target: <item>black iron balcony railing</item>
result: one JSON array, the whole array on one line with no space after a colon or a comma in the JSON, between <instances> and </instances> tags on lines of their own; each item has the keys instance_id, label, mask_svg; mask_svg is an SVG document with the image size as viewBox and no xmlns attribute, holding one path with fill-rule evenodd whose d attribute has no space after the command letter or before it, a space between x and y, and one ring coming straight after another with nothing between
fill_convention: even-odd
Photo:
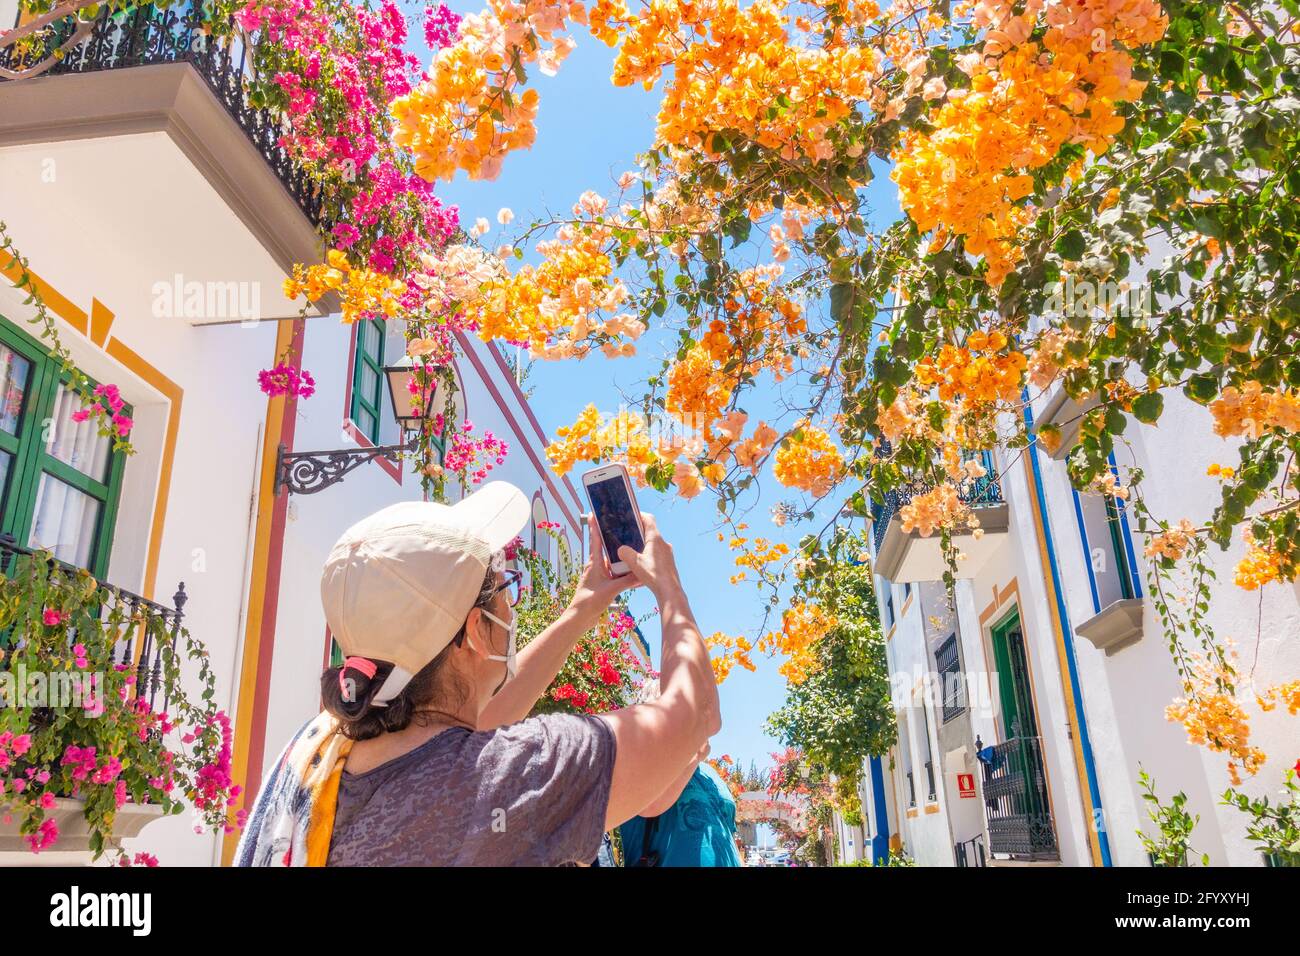
<instances>
[{"instance_id":1,"label":"black iron balcony railing","mask_svg":"<svg viewBox=\"0 0 1300 956\"><path fill-rule=\"evenodd\" d=\"M977 836L969 840L954 844L954 856L957 868L977 868L986 866L986 858L983 837Z\"/></svg>"},{"instance_id":2,"label":"black iron balcony railing","mask_svg":"<svg viewBox=\"0 0 1300 956\"><path fill-rule=\"evenodd\" d=\"M988 827L989 849L991 853L1008 855L1014 859L1032 861L1059 860L1059 853L1049 800L1040 737L1014 737L985 750L977 737L976 743L983 766L983 793Z\"/></svg>"},{"instance_id":3,"label":"black iron balcony railing","mask_svg":"<svg viewBox=\"0 0 1300 956\"><path fill-rule=\"evenodd\" d=\"M182 62L191 64L283 184L310 222L317 227L328 226L322 193L314 178L294 160L280 142L282 127L278 113L249 104L249 87L254 75L251 52L234 23L225 36L211 35L211 13L205 13L203 0L179 0L164 10L147 3L115 12L105 7L98 15L85 39L57 55L58 59L42 76L88 73L134 67ZM70 16L52 25L42 36L43 48L25 53L20 63L14 45L0 49L0 67L17 70L55 55L55 51L74 37L75 18Z\"/></svg>"},{"instance_id":4,"label":"black iron balcony railing","mask_svg":"<svg viewBox=\"0 0 1300 956\"><path fill-rule=\"evenodd\" d=\"M136 621L136 626L127 631L127 638L116 645L111 652L113 665L124 665L136 671L135 698L147 700L153 712L167 711L170 701L164 671L163 655L174 653L170 647L162 647L153 638L154 629L148 625L160 621L164 630L171 635L173 648L180 630L187 596L183 582L174 595L172 607L167 607L115 586L100 583L97 597L101 620L107 620L115 608L121 609L123 619ZM15 562L24 556L32 557L36 552L17 545L12 535L0 535L0 577L11 577ZM73 576L83 573L78 568L47 558L45 573L52 576ZM12 634L0 635L0 646L8 645ZM157 698L161 689L163 699L159 707ZM0 669L6 669L8 664L0 664Z\"/></svg>"},{"instance_id":5,"label":"black iron balcony railing","mask_svg":"<svg viewBox=\"0 0 1300 956\"><path fill-rule=\"evenodd\" d=\"M985 507L1004 503L999 478L990 452L965 455L967 459L979 460L984 467L986 473L979 478L965 481L959 484L958 498L972 508ZM904 485L885 493L883 503L872 502L871 508L873 545L878 552L884 539L890 520L915 497L933 490L933 486L925 483L916 482ZM886 449L881 454L889 454Z\"/></svg>"}]
</instances>

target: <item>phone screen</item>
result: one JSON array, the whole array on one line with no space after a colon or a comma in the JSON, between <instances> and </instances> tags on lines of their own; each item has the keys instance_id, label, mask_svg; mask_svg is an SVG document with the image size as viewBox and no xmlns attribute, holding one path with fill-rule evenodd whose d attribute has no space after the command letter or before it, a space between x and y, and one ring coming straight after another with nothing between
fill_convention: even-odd
<instances>
[{"instance_id":1,"label":"phone screen","mask_svg":"<svg viewBox=\"0 0 1300 956\"><path fill-rule=\"evenodd\" d=\"M643 549L644 544L638 520L624 480L620 475L586 485L594 514L601 532L607 556L611 564L618 562L618 547L625 545L640 553Z\"/></svg>"}]
</instances>

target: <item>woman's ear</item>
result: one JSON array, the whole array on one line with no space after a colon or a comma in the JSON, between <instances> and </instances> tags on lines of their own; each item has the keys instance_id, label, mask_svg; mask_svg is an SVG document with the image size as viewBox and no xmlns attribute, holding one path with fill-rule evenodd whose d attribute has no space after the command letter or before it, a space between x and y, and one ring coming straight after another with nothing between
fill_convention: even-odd
<instances>
[{"instance_id":1,"label":"woman's ear","mask_svg":"<svg viewBox=\"0 0 1300 956\"><path fill-rule=\"evenodd\" d=\"M486 621L480 608L475 606L468 613L465 624L466 644L477 654L481 656L491 653L485 630ZM489 650L484 650L485 646Z\"/></svg>"}]
</instances>

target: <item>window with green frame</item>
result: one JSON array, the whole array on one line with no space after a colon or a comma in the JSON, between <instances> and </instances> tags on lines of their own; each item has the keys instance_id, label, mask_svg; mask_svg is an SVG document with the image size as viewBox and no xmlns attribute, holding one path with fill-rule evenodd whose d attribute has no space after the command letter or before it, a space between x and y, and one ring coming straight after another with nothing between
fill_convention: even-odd
<instances>
[{"instance_id":1,"label":"window with green frame","mask_svg":"<svg viewBox=\"0 0 1300 956\"><path fill-rule=\"evenodd\" d=\"M359 431L374 444L380 444L380 427L384 380L384 344L386 336L386 325L384 319L368 319L358 322L349 416Z\"/></svg>"},{"instance_id":2,"label":"window with green frame","mask_svg":"<svg viewBox=\"0 0 1300 956\"><path fill-rule=\"evenodd\" d=\"M77 394L69 388L59 360L52 358L37 341L0 316L0 532L11 534L21 545L48 550L58 559L87 569L100 578L107 572L126 456L112 451L112 439L99 435L96 421L75 422L72 416L81 406Z\"/></svg>"}]
</instances>

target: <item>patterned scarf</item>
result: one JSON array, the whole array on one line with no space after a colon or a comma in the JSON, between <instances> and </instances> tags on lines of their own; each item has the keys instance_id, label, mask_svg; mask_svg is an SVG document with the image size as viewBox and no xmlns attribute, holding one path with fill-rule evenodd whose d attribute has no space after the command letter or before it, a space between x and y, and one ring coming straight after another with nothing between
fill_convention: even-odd
<instances>
[{"instance_id":1,"label":"patterned scarf","mask_svg":"<svg viewBox=\"0 0 1300 956\"><path fill-rule=\"evenodd\" d=\"M257 796L237 848L235 862L236 866L326 866L329 853L341 776L346 758L354 742L339 732L336 718L322 712L298 731L285 748Z\"/></svg>"}]
</instances>

